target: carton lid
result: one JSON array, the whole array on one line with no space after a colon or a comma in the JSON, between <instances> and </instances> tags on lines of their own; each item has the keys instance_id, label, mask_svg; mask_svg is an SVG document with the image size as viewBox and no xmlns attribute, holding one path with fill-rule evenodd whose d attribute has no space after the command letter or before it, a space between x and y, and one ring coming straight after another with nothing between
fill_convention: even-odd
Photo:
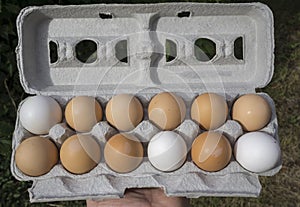
<instances>
[{"instance_id":1,"label":"carton lid","mask_svg":"<svg viewBox=\"0 0 300 207\"><path fill-rule=\"evenodd\" d=\"M16 51L21 83L27 93L49 95L108 94L119 92L136 93L156 88L181 92L199 93L203 91L248 92L254 92L256 88L264 87L269 83L273 75L274 47L273 14L266 5L260 3L228 4L186 3L163 3L161 4L109 4L85 5L28 7L22 10L17 19L17 26L19 41ZM202 54L209 46L211 54L207 56ZM197 40L201 42L200 49L194 45ZM236 50L242 50L242 57L237 55ZM88 63L80 62L87 58ZM171 51L166 57L166 51ZM86 49L79 48L86 45Z\"/></svg>"}]
</instances>

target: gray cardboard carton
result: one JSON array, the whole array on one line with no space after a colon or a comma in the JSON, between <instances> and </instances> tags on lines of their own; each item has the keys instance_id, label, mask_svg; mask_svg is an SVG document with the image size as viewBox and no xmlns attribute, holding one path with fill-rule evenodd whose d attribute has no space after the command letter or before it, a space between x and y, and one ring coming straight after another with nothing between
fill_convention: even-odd
<instances>
[{"instance_id":1,"label":"gray cardboard carton","mask_svg":"<svg viewBox=\"0 0 300 207\"><path fill-rule=\"evenodd\" d=\"M255 93L255 89L267 86L273 75L274 53L273 14L266 5L259 3L236 4L164 3L162 4L112 4L27 7L20 12L17 21L19 41L16 51L21 84L27 93L50 96L56 99L63 108L72 97L80 95L95 96L104 106L113 95L121 93L133 93L142 101L146 114L144 120L131 132L141 139L145 144L160 130L149 121L146 112L147 105L154 94L163 91L171 91L181 96L188 106L186 119L175 131L184 137L189 148L193 140L202 130L190 119L189 108L194 98L204 92L214 92L225 96L230 107L238 95L249 93ZM189 155L185 164L178 170L168 173L158 171L151 165L146 156L138 169L126 174L119 174L109 169L102 158L98 166L88 173L81 175L75 175L67 172L59 162L48 174L37 177L26 176L16 167L14 158L15 150L22 140L32 135L21 126L18 112L12 145L13 149L11 165L11 171L18 180L34 182L29 191L31 202L40 202L64 200L95 199L122 197L126 188L161 187L168 196L184 196L192 198L203 196L258 196L261 190L258 175L271 176L281 169L281 162L272 170L259 174L252 173L242 168L233 158L227 167L217 172L204 172L193 164ZM216 45L216 54L210 61L199 61L195 56L194 42L199 38L211 39ZM76 45L83 40L91 40L97 45L95 62L82 64L76 57ZM97 124L89 133L93 135L103 148L107 139L118 132L104 120ZM64 122L54 126L46 137L50 137L59 147L65 139L75 133ZM228 120L223 126L216 130L225 133L233 145L235 141L244 132L238 122L231 120L229 115ZM268 101L272 108L272 117L270 123L261 130L271 134L278 140L278 127L274 102L267 94L261 93ZM176 57L171 61L167 61L165 55L166 40L173 42L176 46ZM234 42L240 36L243 41L243 59L236 59L234 52ZM127 43L127 61L120 61L117 55L120 49L117 45L122 41ZM50 41L57 45L57 61L51 64L49 45Z\"/></svg>"}]
</instances>

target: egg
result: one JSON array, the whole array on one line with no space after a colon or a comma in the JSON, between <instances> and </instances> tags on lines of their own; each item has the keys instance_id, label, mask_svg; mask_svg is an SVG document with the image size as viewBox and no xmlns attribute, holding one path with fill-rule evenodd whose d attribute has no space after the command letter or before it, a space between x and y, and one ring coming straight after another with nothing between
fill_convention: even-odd
<instances>
[{"instance_id":1,"label":"egg","mask_svg":"<svg viewBox=\"0 0 300 207\"><path fill-rule=\"evenodd\" d=\"M106 107L106 118L108 122L119 130L124 131L128 131L133 129L142 121L143 117L143 107L139 100L135 97L133 95L127 94L120 94L111 98Z\"/></svg>"},{"instance_id":2,"label":"egg","mask_svg":"<svg viewBox=\"0 0 300 207\"><path fill-rule=\"evenodd\" d=\"M101 157L101 153L100 146L96 140L92 136L88 135L80 134L76 134L66 139L63 143L60 150L60 156L61 162L65 169L74 174L83 174L88 172L95 168L100 161Z\"/></svg>"},{"instance_id":3,"label":"egg","mask_svg":"<svg viewBox=\"0 0 300 207\"><path fill-rule=\"evenodd\" d=\"M231 159L232 151L231 145L226 137L220 133L209 131L210 132L205 132L199 135L194 141L192 145L191 152L192 159L195 164L201 169L205 171L213 172L218 171L222 169L227 166Z\"/></svg>"},{"instance_id":4,"label":"egg","mask_svg":"<svg viewBox=\"0 0 300 207\"><path fill-rule=\"evenodd\" d=\"M143 147L140 141L135 136L127 134L121 133L119 133L110 138L106 144L104 150L104 156L106 164L114 171L120 173L127 173L134 170L135 169L139 166L143 159L144 153Z\"/></svg>"},{"instance_id":5,"label":"egg","mask_svg":"<svg viewBox=\"0 0 300 207\"><path fill-rule=\"evenodd\" d=\"M74 129L79 132L87 132L91 130L95 124L102 120L102 118L103 114L101 106L95 98L87 96L80 96L73 98L67 105L65 111L65 116L67 124Z\"/></svg>"},{"instance_id":6,"label":"egg","mask_svg":"<svg viewBox=\"0 0 300 207\"><path fill-rule=\"evenodd\" d=\"M233 106L232 111L232 119L238 121L242 126L245 131L254 131L259 130L266 126L269 122L271 118L271 109L268 103L262 96L255 94L248 94L242 96L236 100Z\"/></svg>"},{"instance_id":7,"label":"egg","mask_svg":"<svg viewBox=\"0 0 300 207\"><path fill-rule=\"evenodd\" d=\"M29 176L40 176L45 174L49 172L58 161L58 150L56 146L53 142L46 138L37 136L36 136L25 139L17 148L15 154L15 161L17 168L25 174Z\"/></svg>"},{"instance_id":8,"label":"egg","mask_svg":"<svg viewBox=\"0 0 300 207\"><path fill-rule=\"evenodd\" d=\"M200 127L205 129L206 130L210 130L218 128L224 124L227 118L228 114L228 107L226 101L224 97L214 93L206 93L198 96L193 102L191 108L191 118L200 125Z\"/></svg>"},{"instance_id":9,"label":"egg","mask_svg":"<svg viewBox=\"0 0 300 207\"><path fill-rule=\"evenodd\" d=\"M47 96L43 96L37 95L39 96L28 97L22 104L20 108L20 122L23 127L30 132L38 135L43 134L47 134L51 128L62 120L62 111L60 105L52 98Z\"/></svg>"},{"instance_id":10,"label":"egg","mask_svg":"<svg viewBox=\"0 0 300 207\"><path fill-rule=\"evenodd\" d=\"M149 104L148 109L149 120L153 122L156 125L163 130L172 130L179 126L183 121L185 117L186 113L186 107L184 102L182 98L173 93L165 92L163 92L158 94L152 98Z\"/></svg>"},{"instance_id":11,"label":"egg","mask_svg":"<svg viewBox=\"0 0 300 207\"><path fill-rule=\"evenodd\" d=\"M150 141L148 145L148 157L151 164L158 170L168 172L176 170L182 166L185 162L187 153L187 147L184 139L178 134L172 131L162 131L153 136Z\"/></svg>"},{"instance_id":12,"label":"egg","mask_svg":"<svg viewBox=\"0 0 300 207\"><path fill-rule=\"evenodd\" d=\"M270 170L276 166L280 162L281 154L280 146L278 141L268 134L263 132L250 132L243 135L236 141L234 149L234 154L236 159L239 164L247 170L252 172L259 173L264 172Z\"/></svg>"}]
</instances>

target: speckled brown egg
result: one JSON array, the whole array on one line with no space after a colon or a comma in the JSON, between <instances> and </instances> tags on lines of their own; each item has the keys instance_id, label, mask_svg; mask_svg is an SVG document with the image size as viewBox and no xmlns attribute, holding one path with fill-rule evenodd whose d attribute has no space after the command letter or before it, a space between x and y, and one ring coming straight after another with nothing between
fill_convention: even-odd
<instances>
[{"instance_id":1,"label":"speckled brown egg","mask_svg":"<svg viewBox=\"0 0 300 207\"><path fill-rule=\"evenodd\" d=\"M87 132L91 130L95 124L102 120L102 116L103 114L101 106L95 98L87 96L80 96L73 98L67 105L65 111L65 117L68 124L68 125L74 129L79 132Z\"/></svg>"},{"instance_id":2,"label":"speckled brown egg","mask_svg":"<svg viewBox=\"0 0 300 207\"><path fill-rule=\"evenodd\" d=\"M204 93L206 94L199 95L194 101L191 107L191 118L199 124L201 128L208 130L214 129L218 128L224 124L227 118L228 114L228 107L226 101L224 97L214 93Z\"/></svg>"},{"instance_id":3,"label":"speckled brown egg","mask_svg":"<svg viewBox=\"0 0 300 207\"><path fill-rule=\"evenodd\" d=\"M197 137L194 141L192 145L191 154L193 162L200 168L206 171L210 171L210 172L222 170L230 161L232 153L232 149L230 144L226 137L220 133L212 132L204 132Z\"/></svg>"},{"instance_id":4,"label":"speckled brown egg","mask_svg":"<svg viewBox=\"0 0 300 207\"><path fill-rule=\"evenodd\" d=\"M148 109L149 120L153 122L156 125L163 130L172 130L179 126L183 121L185 119L186 111L186 107L184 102L182 98L173 93L165 92L161 92L163 93L158 94L152 98L149 104Z\"/></svg>"},{"instance_id":5,"label":"speckled brown egg","mask_svg":"<svg viewBox=\"0 0 300 207\"><path fill-rule=\"evenodd\" d=\"M132 135L130 135L121 133L115 135L109 139L105 146L104 152L104 156L106 164L113 170L116 172L121 173L127 173L134 170L135 169L139 166L143 159L144 152L143 147L141 143L137 138Z\"/></svg>"},{"instance_id":6,"label":"speckled brown egg","mask_svg":"<svg viewBox=\"0 0 300 207\"><path fill-rule=\"evenodd\" d=\"M56 146L53 142L46 138L37 136L36 136L25 139L16 149L15 158L16 166L25 174L31 176L40 176L45 174L49 172L58 161L58 150Z\"/></svg>"},{"instance_id":7,"label":"speckled brown egg","mask_svg":"<svg viewBox=\"0 0 300 207\"><path fill-rule=\"evenodd\" d=\"M266 126L269 122L271 118L271 109L268 103L262 96L255 94L248 94L242 96L236 100L233 106L232 113L232 119L238 121L242 126L245 131L254 131L259 130Z\"/></svg>"},{"instance_id":8,"label":"speckled brown egg","mask_svg":"<svg viewBox=\"0 0 300 207\"><path fill-rule=\"evenodd\" d=\"M63 143L60 150L60 156L61 162L65 169L74 174L83 174L88 172L92 170L100 161L101 156L101 152L100 147L96 140L90 135L76 134L66 139Z\"/></svg>"},{"instance_id":9,"label":"speckled brown egg","mask_svg":"<svg viewBox=\"0 0 300 207\"><path fill-rule=\"evenodd\" d=\"M128 94L120 94L111 98L106 107L106 118L108 122L119 130L124 131L128 131L133 129L142 121L143 117L143 109L142 105L138 99L132 95Z\"/></svg>"}]
</instances>

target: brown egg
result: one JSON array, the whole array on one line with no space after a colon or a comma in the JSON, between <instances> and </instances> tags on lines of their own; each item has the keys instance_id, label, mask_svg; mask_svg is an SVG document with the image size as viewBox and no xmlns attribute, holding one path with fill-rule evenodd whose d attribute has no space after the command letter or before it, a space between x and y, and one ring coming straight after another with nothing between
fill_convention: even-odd
<instances>
[{"instance_id":1,"label":"brown egg","mask_svg":"<svg viewBox=\"0 0 300 207\"><path fill-rule=\"evenodd\" d=\"M108 122L119 130L124 131L128 131L133 129L142 121L143 117L143 107L139 100L135 97L133 95L125 94L121 94L113 97L112 98L108 103L106 107L106 118Z\"/></svg>"},{"instance_id":2,"label":"brown egg","mask_svg":"<svg viewBox=\"0 0 300 207\"><path fill-rule=\"evenodd\" d=\"M249 131L254 131L259 130L266 126L269 122L271 118L271 109L268 103L264 98L259 95L253 94L246 94L248 95L244 95L237 99L233 106L232 113L232 119L238 121L242 126L244 130Z\"/></svg>"},{"instance_id":3,"label":"brown egg","mask_svg":"<svg viewBox=\"0 0 300 207\"><path fill-rule=\"evenodd\" d=\"M49 172L52 168L58 161L58 150L56 146L53 142L48 139L43 137L36 136L25 139L16 149L15 158L16 166L25 174L31 176L40 176L45 174Z\"/></svg>"},{"instance_id":4,"label":"brown egg","mask_svg":"<svg viewBox=\"0 0 300 207\"><path fill-rule=\"evenodd\" d=\"M97 101L95 98L86 96L80 96L73 98L67 105L65 111L65 116L66 120L70 127L74 129L79 132L87 132L91 130L95 124L102 120L102 110L101 106Z\"/></svg>"},{"instance_id":5,"label":"brown egg","mask_svg":"<svg viewBox=\"0 0 300 207\"><path fill-rule=\"evenodd\" d=\"M224 124L227 118L228 114L228 108L225 98L217 94L211 93L204 93L206 94L199 95L194 101L191 108L191 118L195 121L203 128L207 130L214 129L218 128Z\"/></svg>"},{"instance_id":6,"label":"brown egg","mask_svg":"<svg viewBox=\"0 0 300 207\"><path fill-rule=\"evenodd\" d=\"M194 141L192 145L191 154L193 162L200 168L206 171L210 171L210 172L222 170L230 161L232 153L231 145L225 136L219 133L213 132L204 132L197 137Z\"/></svg>"},{"instance_id":7,"label":"brown egg","mask_svg":"<svg viewBox=\"0 0 300 207\"><path fill-rule=\"evenodd\" d=\"M131 135L123 134L118 134L116 135L115 135L109 139L105 146L104 153L104 157L107 165L113 170L119 173L126 173L132 171L138 167L142 161L144 153L142 144L141 143L137 138Z\"/></svg>"},{"instance_id":8,"label":"brown egg","mask_svg":"<svg viewBox=\"0 0 300 207\"><path fill-rule=\"evenodd\" d=\"M100 162L101 154L100 146L97 142L92 136L88 135L77 134L70 137L64 141L61 147L60 152L60 156L61 162L65 169L72 173L77 174L83 174L88 172L94 168Z\"/></svg>"},{"instance_id":9,"label":"brown egg","mask_svg":"<svg viewBox=\"0 0 300 207\"><path fill-rule=\"evenodd\" d=\"M184 102L182 98L178 96L173 93L165 92L158 94L152 98L149 104L148 108L149 120L150 120L159 127L163 130L172 130L179 126L183 121L185 117L186 113L186 107Z\"/></svg>"}]
</instances>

